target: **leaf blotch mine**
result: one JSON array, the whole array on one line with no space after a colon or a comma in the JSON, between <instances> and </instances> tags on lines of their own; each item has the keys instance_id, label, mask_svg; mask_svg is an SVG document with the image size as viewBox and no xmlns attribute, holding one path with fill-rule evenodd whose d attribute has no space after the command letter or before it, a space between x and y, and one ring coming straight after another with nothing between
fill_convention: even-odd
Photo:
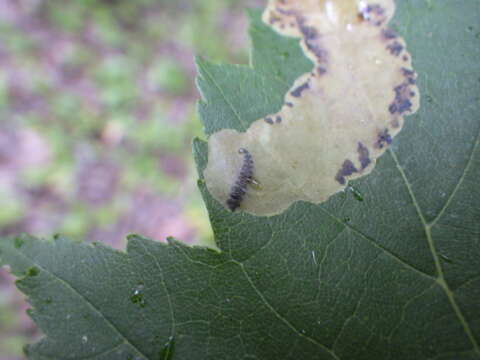
<instances>
[{"instance_id":1,"label":"leaf blotch mine","mask_svg":"<svg viewBox=\"0 0 480 360\"><path fill-rule=\"evenodd\" d=\"M263 185L257 188L249 187L238 208L249 213L267 216L281 213L296 201L302 200L317 204L325 201L332 195L344 189L349 181L368 174L372 171L379 156L383 154L403 127L405 115L413 114L419 107L420 96L406 43L396 32L387 26L395 11L394 0L328 0L271 0L263 15L263 21L283 36L298 38L305 57L314 63L313 69L298 77L284 95L281 108L254 121L244 133L227 128L212 134L209 139L208 162L203 174L208 191L225 206L243 164L236 153L238 148L247 148L255 161L255 179Z\"/></svg>"}]
</instances>

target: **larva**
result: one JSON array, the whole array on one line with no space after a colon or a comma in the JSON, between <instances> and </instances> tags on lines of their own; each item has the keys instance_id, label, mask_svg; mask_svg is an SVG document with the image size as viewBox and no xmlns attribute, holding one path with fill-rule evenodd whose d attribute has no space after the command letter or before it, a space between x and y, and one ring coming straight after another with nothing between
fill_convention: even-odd
<instances>
[{"instance_id":1,"label":"larva","mask_svg":"<svg viewBox=\"0 0 480 360\"><path fill-rule=\"evenodd\" d=\"M371 173L378 159L385 151L402 128L405 121L404 116L414 113L419 107L421 94L416 84L416 74L412 66L412 56L408 53L406 41L387 26L395 11L395 0L270 0L261 20L281 35L299 39L303 53L312 63L299 76L290 84L288 91L283 90L283 104L262 113L260 117L236 130L227 127L209 135L208 162L203 174L206 186L211 195L229 211L238 209L257 216L269 216L280 214L296 201L304 201L319 205L347 186L348 182ZM204 103L211 113L216 113L214 92L205 88L202 94L210 94ZM241 148L247 149L253 159L246 157L245 170L239 175L245 157L237 152Z\"/></svg>"},{"instance_id":2,"label":"larva","mask_svg":"<svg viewBox=\"0 0 480 360\"><path fill-rule=\"evenodd\" d=\"M228 207L232 212L236 210L240 205L246 193L247 189L247 185L252 182L253 178L253 172L254 166L253 159L250 153L245 148L241 148L237 151L244 156L243 163L236 181L232 187L230 192L229 197L226 203Z\"/></svg>"}]
</instances>

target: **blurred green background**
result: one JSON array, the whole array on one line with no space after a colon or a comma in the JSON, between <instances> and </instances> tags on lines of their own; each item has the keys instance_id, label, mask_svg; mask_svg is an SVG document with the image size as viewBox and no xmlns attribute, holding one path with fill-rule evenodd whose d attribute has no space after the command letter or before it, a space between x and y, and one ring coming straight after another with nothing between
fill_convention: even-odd
<instances>
[{"instance_id":1,"label":"blurred green background","mask_svg":"<svg viewBox=\"0 0 480 360\"><path fill-rule=\"evenodd\" d=\"M206 212L196 186L196 175L191 152L191 141L194 136L203 136L202 127L195 111L195 103L199 96L194 83L195 74L194 55L198 54L217 62L248 63L247 21L244 8L263 6L264 0L0 0L0 237L25 232L47 237L60 233L79 240L104 242L117 248L123 248L127 233L140 233L160 241L171 235L189 243L212 244L212 235ZM25 312L27 306L22 295L14 289L12 277L3 268L0 272L0 360L22 359L22 345L40 336Z\"/></svg>"}]
</instances>

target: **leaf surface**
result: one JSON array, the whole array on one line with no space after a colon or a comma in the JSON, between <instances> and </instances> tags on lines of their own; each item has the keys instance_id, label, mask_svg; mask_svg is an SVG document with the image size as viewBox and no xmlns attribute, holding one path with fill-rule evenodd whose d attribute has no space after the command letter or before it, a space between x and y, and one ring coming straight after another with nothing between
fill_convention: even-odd
<instances>
[{"instance_id":1,"label":"leaf surface","mask_svg":"<svg viewBox=\"0 0 480 360\"><path fill-rule=\"evenodd\" d=\"M228 212L208 194L202 179L200 183L220 251L188 246L172 240L165 245L137 236L130 236L126 254L101 246L76 243L60 238L50 243L26 237L0 241L0 262L7 263L20 278L18 287L31 301L33 318L47 336L27 349L30 359L392 359L480 359L480 192L477 181L480 175L479 116L480 111L479 32L480 2L472 0L439 1L399 0L393 24L406 40L413 57L423 103L417 114L411 117L386 154L380 158L373 173L352 183L354 188L318 206L299 202L278 217L260 217ZM208 135L224 127L245 130L251 122L278 109L291 81L310 67L295 40L280 38L259 22L259 13L253 13L253 68L212 64L199 60L199 83L204 99L199 108ZM198 140L193 145L200 174L207 163L207 144ZM280 61L283 52L293 55Z\"/></svg>"}]
</instances>

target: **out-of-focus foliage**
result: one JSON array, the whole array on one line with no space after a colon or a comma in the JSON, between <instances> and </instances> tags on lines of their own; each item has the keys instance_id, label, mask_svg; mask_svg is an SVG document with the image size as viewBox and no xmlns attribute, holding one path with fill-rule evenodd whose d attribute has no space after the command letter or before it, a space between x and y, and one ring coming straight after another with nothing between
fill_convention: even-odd
<instances>
[{"instance_id":1,"label":"out-of-focus foliage","mask_svg":"<svg viewBox=\"0 0 480 360\"><path fill-rule=\"evenodd\" d=\"M235 28L245 26L241 9L245 4L221 1L188 2L140 1L98 1L67 2L52 0L48 1L7 1L2 4L0 42L0 97L1 107L0 148L2 191L0 217L1 234L25 231L48 235L52 232L60 232L79 237L93 237L89 232L108 227L127 211L140 191L149 195L155 193L179 200L177 195L180 191L186 200L191 199L192 181L185 187L185 180L190 170L190 139L201 132L194 115L194 53L208 52L218 59L241 61L247 56L241 51L244 38L238 38ZM115 230L108 238L113 243L126 235ZM156 237L156 232L142 227L138 228ZM211 36L220 31L225 32L225 37ZM94 239L106 241L104 233ZM193 209L200 203L195 199ZM131 224L128 231L136 230Z\"/></svg>"},{"instance_id":2,"label":"out-of-focus foliage","mask_svg":"<svg viewBox=\"0 0 480 360\"><path fill-rule=\"evenodd\" d=\"M46 236L56 233L103 242L121 248L127 233L138 232L159 240L172 235L191 242L211 242L210 229L205 211L196 187L196 176L191 155L191 139L203 132L195 114L194 54L204 54L216 61L245 62L247 58L244 7L261 5L264 1L188 0L93 0L75 1L53 0L0 0L0 235L28 232ZM16 358L21 351L21 345L36 332L24 314L25 307L18 294L11 292L12 282L3 269L0 276L0 360ZM18 312L12 314L12 305Z\"/></svg>"}]
</instances>

